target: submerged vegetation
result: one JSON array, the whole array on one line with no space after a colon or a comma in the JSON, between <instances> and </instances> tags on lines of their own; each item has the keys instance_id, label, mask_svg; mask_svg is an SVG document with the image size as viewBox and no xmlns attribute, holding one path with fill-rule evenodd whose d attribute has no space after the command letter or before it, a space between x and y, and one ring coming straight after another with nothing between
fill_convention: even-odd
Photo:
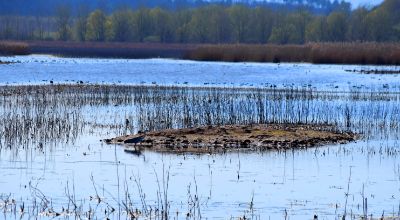
<instances>
[{"instance_id":1,"label":"submerged vegetation","mask_svg":"<svg viewBox=\"0 0 400 220\"><path fill-rule=\"evenodd\" d=\"M354 88L349 92L328 92L315 90L310 87L275 88L271 87L255 89L207 88L147 86L85 85L33 85L29 86L0 86L1 103L0 108L0 120L1 126L0 148L15 148L33 146L42 147L44 143L62 143L73 142L79 134L85 131L101 130L107 134L115 136L133 133L140 131L158 131L163 129L195 127L209 125L294 124L309 124L334 125L340 130L361 133L367 138L377 134L385 136L395 135L400 128L400 92L386 88L367 89L363 88Z\"/></svg>"},{"instance_id":2,"label":"submerged vegetation","mask_svg":"<svg viewBox=\"0 0 400 220\"><path fill-rule=\"evenodd\" d=\"M201 87L112 85L66 84L0 86L0 153L9 152L10 157L19 160L25 156L24 152L46 155L61 146L73 147L79 137L95 133L102 137L109 137L146 132L161 132L165 129L181 129L208 126L222 127L241 124L251 128L256 124L273 124L277 126L289 126L300 127L312 124L339 133L360 132L364 138L398 139L400 128L400 87L352 87L347 90L317 90L310 85L278 87L266 83L264 88ZM83 194L76 193L76 187L73 181L63 180L64 196L54 198L38 186L39 180L35 179L20 188L29 189L30 194L23 198L16 198L10 194L0 194L0 210L6 215L16 218L55 217L92 219L98 217L113 219L119 218L136 219L171 219L175 218L199 219L203 217L203 209L208 208L213 201L212 188L206 197L197 188L213 187L212 165L215 158L208 158L210 185L198 185L196 175L186 188L187 194L173 202L169 196L174 192L170 181L175 175L168 166L154 168L155 181L149 193L143 185L139 174L129 173L132 167L119 159L115 152L115 160L106 160L102 167L109 166L115 167L115 173L109 174L114 188L108 189L91 174L90 178L92 190ZM349 198L349 204L340 207L341 201L334 201L335 216L356 219L377 212L369 210L364 198L359 201L348 190L345 197L353 196L353 201ZM240 205L238 209L243 210L242 219L264 219L257 214L257 201L250 195L248 202ZM378 153L382 155L400 155L397 147L381 145L374 149L355 149L369 156ZM237 156L239 160L238 171L233 173L236 181L242 180L239 155L222 159L228 162ZM87 158L91 153L96 161L99 155L89 149L78 153L87 160L83 162L93 162ZM349 149L339 147L332 150L331 154L351 154ZM316 156L329 154L330 149L316 149L311 152ZM295 151L279 149L275 153L287 156L294 155ZM285 217L289 215L286 209L277 214ZM274 135L281 135L286 133L274 129ZM185 162L187 154L178 159ZM221 166L225 169L227 165L222 162ZM321 133L317 133L318 138L322 138ZM390 215L397 215L395 210ZM96 149L101 143L97 141ZM350 173L349 186L352 177Z\"/></svg>"}]
</instances>

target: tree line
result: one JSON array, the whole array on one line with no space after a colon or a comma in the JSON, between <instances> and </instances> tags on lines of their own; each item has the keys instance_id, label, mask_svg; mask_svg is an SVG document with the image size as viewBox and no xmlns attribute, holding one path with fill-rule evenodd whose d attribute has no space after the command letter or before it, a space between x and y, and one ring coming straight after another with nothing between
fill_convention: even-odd
<instances>
[{"instance_id":1,"label":"tree line","mask_svg":"<svg viewBox=\"0 0 400 220\"><path fill-rule=\"evenodd\" d=\"M337 8L346 5L350 6L350 3L345 2L342 0L287 0L111 0L67 0L69 1L61 0L0 0L0 14L7 15L34 16L55 16L56 9L61 3L73 8L78 5L84 5L91 10L98 8L107 13L109 13L121 7L127 7L135 9L142 7L153 8L158 7L170 10L178 10L188 8L193 8L216 4L224 6L231 6L235 4L240 4L252 7L259 7L257 6L268 7L278 9L283 9L292 10L297 8L304 7L315 13L325 14Z\"/></svg>"},{"instance_id":2,"label":"tree line","mask_svg":"<svg viewBox=\"0 0 400 220\"><path fill-rule=\"evenodd\" d=\"M137 9L123 8L107 13L100 9L92 11L84 7L78 9L76 15L72 15L72 9L66 5L58 7L54 16L48 17L16 16L0 16L0 38L5 39L38 40L89 41L132 42L190 43L265 43L288 44L301 44L309 42L346 42L361 41L394 42L400 40L400 0L386 0L380 5L370 9L362 7L350 11L348 7L338 8L327 15L315 14L306 9L296 10L276 10L266 7L251 7L239 4L230 6L218 5L207 5L202 7L177 10L171 10L159 8L150 8L142 7Z\"/></svg>"}]
</instances>

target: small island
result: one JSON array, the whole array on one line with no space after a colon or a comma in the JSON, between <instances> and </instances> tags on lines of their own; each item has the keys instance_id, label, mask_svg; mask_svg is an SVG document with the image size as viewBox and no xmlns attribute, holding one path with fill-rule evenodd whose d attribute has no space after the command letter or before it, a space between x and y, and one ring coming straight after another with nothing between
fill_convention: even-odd
<instances>
[{"instance_id":1,"label":"small island","mask_svg":"<svg viewBox=\"0 0 400 220\"><path fill-rule=\"evenodd\" d=\"M354 141L358 139L358 135L350 132L340 132L332 126L296 124L267 124L265 125L237 125L215 126L209 126L193 128L173 129L143 133L118 137L104 140L106 144L120 144L126 147L125 151L132 153L139 153L144 150L150 150L158 152L181 153L220 153L232 151L261 151L278 150L301 149L331 144L343 144Z\"/></svg>"}]
</instances>

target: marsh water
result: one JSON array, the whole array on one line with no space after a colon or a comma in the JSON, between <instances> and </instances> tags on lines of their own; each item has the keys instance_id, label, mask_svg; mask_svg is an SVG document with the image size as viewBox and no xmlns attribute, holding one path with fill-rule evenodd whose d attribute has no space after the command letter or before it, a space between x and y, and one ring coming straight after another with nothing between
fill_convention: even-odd
<instances>
[{"instance_id":1,"label":"marsh water","mask_svg":"<svg viewBox=\"0 0 400 220\"><path fill-rule=\"evenodd\" d=\"M34 55L22 57L1 57L2 61L18 61L12 65L0 65L0 133L0 199L1 217L6 219L53 218L57 212L58 218L125 219L131 217L125 213L130 210L150 218L165 218L165 209L170 219L226 219L242 217L257 219L312 219L317 214L319 219L340 219L345 212L348 218L358 219L365 214L375 217L400 215L400 162L398 158L400 151L400 75L373 75L353 73L345 70L372 68L398 68L390 67L296 64L216 63L158 59L142 60L67 58ZM334 124L341 130L349 130L362 134L362 139L354 143L288 151L256 152L233 152L211 155L181 154L164 154L146 151L139 155L127 154L122 146L103 144L102 139L141 131L209 125L264 123L303 123Z\"/></svg>"}]
</instances>

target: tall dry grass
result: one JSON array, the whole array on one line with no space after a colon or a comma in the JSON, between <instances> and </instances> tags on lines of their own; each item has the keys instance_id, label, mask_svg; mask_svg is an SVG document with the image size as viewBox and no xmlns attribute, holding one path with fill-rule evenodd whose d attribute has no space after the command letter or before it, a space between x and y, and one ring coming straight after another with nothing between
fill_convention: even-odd
<instances>
[{"instance_id":1,"label":"tall dry grass","mask_svg":"<svg viewBox=\"0 0 400 220\"><path fill-rule=\"evenodd\" d=\"M365 64L388 65L400 65L400 43L323 43L321 44L310 44L311 50L310 58L310 62L317 63L331 63L354 64Z\"/></svg>"},{"instance_id":2,"label":"tall dry grass","mask_svg":"<svg viewBox=\"0 0 400 220\"><path fill-rule=\"evenodd\" d=\"M202 45L178 44L157 44L113 43L45 42L24 42L0 41L0 55L26 55L32 52L36 53L51 54L68 56L113 57L136 58L152 58L156 57L175 58L183 58L192 60L207 61L248 62L305 62L321 64L364 64L387 65L400 65L400 43L311 43L302 45L244 44Z\"/></svg>"},{"instance_id":3,"label":"tall dry grass","mask_svg":"<svg viewBox=\"0 0 400 220\"><path fill-rule=\"evenodd\" d=\"M28 44L27 43L19 42L5 41L1 42L0 40L0 55L26 55L30 54L30 48Z\"/></svg>"},{"instance_id":4,"label":"tall dry grass","mask_svg":"<svg viewBox=\"0 0 400 220\"><path fill-rule=\"evenodd\" d=\"M302 45L252 45L244 44L234 45L228 44L226 45L208 45L200 46L188 53L186 57L187 59L205 61L216 61L239 62L245 62L249 61L256 62L307 62L310 53L309 48Z\"/></svg>"},{"instance_id":5,"label":"tall dry grass","mask_svg":"<svg viewBox=\"0 0 400 220\"><path fill-rule=\"evenodd\" d=\"M207 45L201 46L191 51L186 55L186 59L205 61L249 62L305 62L323 64L365 64L388 65L400 65L400 44L396 43L311 43L303 45L215 45Z\"/></svg>"}]
</instances>

